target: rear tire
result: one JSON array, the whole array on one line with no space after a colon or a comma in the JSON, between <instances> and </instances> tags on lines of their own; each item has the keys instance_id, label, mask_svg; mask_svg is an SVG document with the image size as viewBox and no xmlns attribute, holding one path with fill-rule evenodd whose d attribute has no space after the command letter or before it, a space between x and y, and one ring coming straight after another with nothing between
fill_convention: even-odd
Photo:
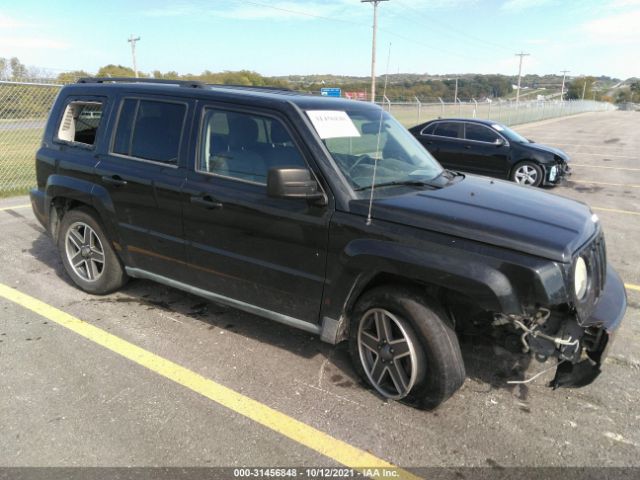
<instances>
[{"instance_id":1,"label":"rear tire","mask_svg":"<svg viewBox=\"0 0 640 480\"><path fill-rule=\"evenodd\" d=\"M359 300L354 310L350 327L349 348L354 368L363 379L385 398L404 401L420 408L433 409L450 397L463 384L465 377L464 364L455 332L447 322L443 311L436 303L429 300L419 291L407 288L384 286L367 291Z\"/></svg>"},{"instance_id":2,"label":"rear tire","mask_svg":"<svg viewBox=\"0 0 640 480\"><path fill-rule=\"evenodd\" d=\"M93 210L86 207L82 207L68 211L65 215L60 224L57 240L58 248L65 270L75 284L81 289L91 294L104 295L112 292L123 286L128 279L123 267Z\"/></svg>"}]
</instances>

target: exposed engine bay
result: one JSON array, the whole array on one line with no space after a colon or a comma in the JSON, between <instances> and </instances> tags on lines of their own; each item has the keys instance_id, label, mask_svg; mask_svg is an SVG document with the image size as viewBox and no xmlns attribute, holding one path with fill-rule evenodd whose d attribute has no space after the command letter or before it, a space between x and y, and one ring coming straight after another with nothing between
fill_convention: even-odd
<instances>
[{"instance_id":1,"label":"exposed engine bay","mask_svg":"<svg viewBox=\"0 0 640 480\"><path fill-rule=\"evenodd\" d=\"M608 340L608 334L603 328L591 327L586 328L579 325L574 317L563 313L555 313L548 309L540 308L533 316L496 314L493 319L492 326L498 328L504 327L515 331L520 340L523 353L530 353L538 360L542 362L554 357L558 359L558 364L555 377L549 384L552 388L565 387L580 387L590 384L601 372L601 359Z\"/></svg>"}]
</instances>

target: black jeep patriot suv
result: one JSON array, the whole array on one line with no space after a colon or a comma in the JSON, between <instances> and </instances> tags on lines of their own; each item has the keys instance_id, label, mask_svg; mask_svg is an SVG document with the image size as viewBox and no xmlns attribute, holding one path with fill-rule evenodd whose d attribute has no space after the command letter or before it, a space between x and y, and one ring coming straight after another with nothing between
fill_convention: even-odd
<instances>
[{"instance_id":1,"label":"black jeep patriot suv","mask_svg":"<svg viewBox=\"0 0 640 480\"><path fill-rule=\"evenodd\" d=\"M355 369L381 395L431 409L450 397L463 383L465 374L457 334L482 327L496 337L515 338L539 359L556 358L559 364L552 386L581 386L597 377L606 349L625 314L626 296L620 277L607 265L603 232L597 217L582 203L510 183L444 170L396 119L370 103L306 95L272 89L204 85L196 82L93 78L63 88L52 109L37 158L37 188L30 193L34 212L56 241L66 271L78 287L93 294L106 294L119 288L131 277L149 279L319 335L328 343L348 341Z\"/></svg>"}]
</instances>

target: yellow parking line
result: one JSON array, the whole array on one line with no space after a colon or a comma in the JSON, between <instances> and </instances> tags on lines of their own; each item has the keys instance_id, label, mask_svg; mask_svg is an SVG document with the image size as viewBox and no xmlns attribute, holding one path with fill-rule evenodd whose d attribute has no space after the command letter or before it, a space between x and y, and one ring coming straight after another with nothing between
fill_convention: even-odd
<instances>
[{"instance_id":1,"label":"yellow parking line","mask_svg":"<svg viewBox=\"0 0 640 480\"><path fill-rule=\"evenodd\" d=\"M331 436L304 423L179 365L120 338L41 301L0 283L0 296L36 313L78 334L91 341L199 394L286 437L350 468L361 470L372 468L381 469L380 476L384 476L382 469L397 473L395 478L412 479L420 478L407 471L399 468L369 453Z\"/></svg>"},{"instance_id":2,"label":"yellow parking line","mask_svg":"<svg viewBox=\"0 0 640 480\"><path fill-rule=\"evenodd\" d=\"M640 171L640 168L630 168L622 167L602 166L592 165L571 163L570 166L583 167L589 168L610 169L628 171Z\"/></svg>"},{"instance_id":3,"label":"yellow parking line","mask_svg":"<svg viewBox=\"0 0 640 480\"><path fill-rule=\"evenodd\" d=\"M631 215L636 215L640 216L640 212L616 209L600 207L595 207L591 206L592 210L603 211L619 213Z\"/></svg>"},{"instance_id":4,"label":"yellow parking line","mask_svg":"<svg viewBox=\"0 0 640 480\"><path fill-rule=\"evenodd\" d=\"M629 284L625 284L625 288L629 290L639 291L640 293L640 285Z\"/></svg>"},{"instance_id":5,"label":"yellow parking line","mask_svg":"<svg viewBox=\"0 0 640 480\"><path fill-rule=\"evenodd\" d=\"M601 182L586 180L576 180L570 179L569 182L577 183L582 184L607 185L605 186L617 186L633 188L640 188L640 185L615 183Z\"/></svg>"},{"instance_id":6,"label":"yellow parking line","mask_svg":"<svg viewBox=\"0 0 640 480\"><path fill-rule=\"evenodd\" d=\"M5 207L0 208L0 211L3 211L16 209L27 208L31 207L31 204L20 204L22 205L17 205L13 206Z\"/></svg>"}]
</instances>

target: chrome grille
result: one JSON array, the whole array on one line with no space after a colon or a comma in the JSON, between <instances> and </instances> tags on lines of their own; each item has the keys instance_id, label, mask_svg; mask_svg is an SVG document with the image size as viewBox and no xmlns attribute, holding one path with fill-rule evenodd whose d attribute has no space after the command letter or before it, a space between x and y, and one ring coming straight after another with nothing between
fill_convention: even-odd
<instances>
[{"instance_id":1,"label":"chrome grille","mask_svg":"<svg viewBox=\"0 0 640 480\"><path fill-rule=\"evenodd\" d=\"M591 278L591 286L593 290L593 296L594 300L598 299L603 291L606 277L606 247L604 237L601 233L586 249L583 254L586 258L590 270Z\"/></svg>"}]
</instances>

